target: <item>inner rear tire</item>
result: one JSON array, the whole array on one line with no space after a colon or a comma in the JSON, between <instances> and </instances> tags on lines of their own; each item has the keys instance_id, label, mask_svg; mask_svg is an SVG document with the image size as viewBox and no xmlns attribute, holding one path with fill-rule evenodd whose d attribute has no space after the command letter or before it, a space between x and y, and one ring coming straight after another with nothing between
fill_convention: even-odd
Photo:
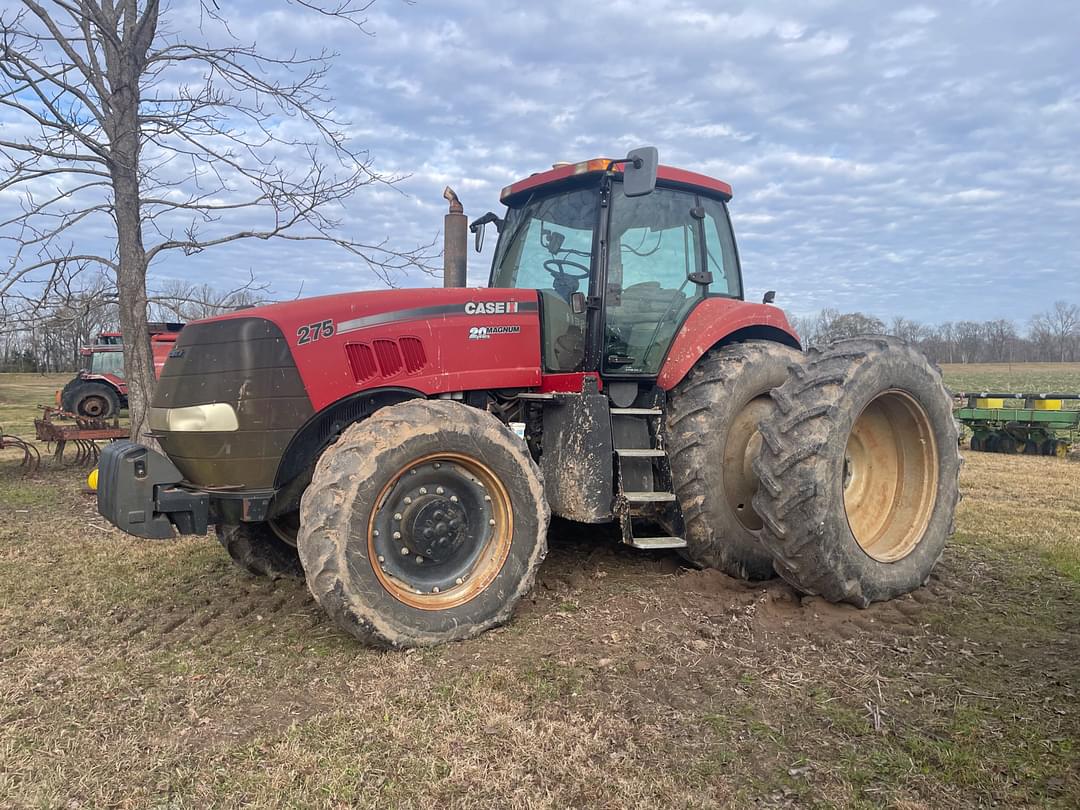
<instances>
[{"instance_id":1,"label":"inner rear tire","mask_svg":"<svg viewBox=\"0 0 1080 810\"><path fill-rule=\"evenodd\" d=\"M236 564L252 575L273 578L297 578L304 575L296 549L282 540L267 523L240 523L236 524L223 524L216 527L218 539Z\"/></svg>"},{"instance_id":2,"label":"inner rear tire","mask_svg":"<svg viewBox=\"0 0 1080 810\"><path fill-rule=\"evenodd\" d=\"M545 556L549 512L539 472L524 443L491 414L462 404L439 400L414 400L383 408L364 421L350 426L318 461L311 483L302 497L298 547L310 591L338 626L362 641L386 648L425 646L471 637L507 621L520 598L532 587L538 566Z\"/></svg>"},{"instance_id":3,"label":"inner rear tire","mask_svg":"<svg viewBox=\"0 0 1080 810\"><path fill-rule=\"evenodd\" d=\"M773 393L778 410L761 423L762 451L754 466L762 482L753 504L765 523L761 539L773 554L777 572L802 591L862 607L909 592L925 583L953 530L960 463L957 428L939 371L917 350L894 338L865 337L840 341L820 351L812 350L788 382Z\"/></svg>"},{"instance_id":4,"label":"inner rear tire","mask_svg":"<svg viewBox=\"0 0 1080 810\"><path fill-rule=\"evenodd\" d=\"M775 410L769 392L788 379L790 365L801 362L801 351L771 341L751 341L725 346L705 354L672 393L667 421L667 437L673 484L683 515L687 545L683 555L695 565L716 568L736 578L758 580L774 577L772 557L758 539L762 524L751 503L758 483L751 466L761 443L757 423Z\"/></svg>"}]
</instances>

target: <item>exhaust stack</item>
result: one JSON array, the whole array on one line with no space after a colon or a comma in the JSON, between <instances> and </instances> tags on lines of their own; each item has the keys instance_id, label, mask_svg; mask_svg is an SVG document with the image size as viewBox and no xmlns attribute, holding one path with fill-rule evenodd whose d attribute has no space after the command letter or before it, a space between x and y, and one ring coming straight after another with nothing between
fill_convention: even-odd
<instances>
[{"instance_id":1,"label":"exhaust stack","mask_svg":"<svg viewBox=\"0 0 1080 810\"><path fill-rule=\"evenodd\" d=\"M449 210L444 219L444 288L465 287L467 283L467 218L463 211L463 206L455 192L448 186L444 189L443 196L449 203Z\"/></svg>"}]
</instances>

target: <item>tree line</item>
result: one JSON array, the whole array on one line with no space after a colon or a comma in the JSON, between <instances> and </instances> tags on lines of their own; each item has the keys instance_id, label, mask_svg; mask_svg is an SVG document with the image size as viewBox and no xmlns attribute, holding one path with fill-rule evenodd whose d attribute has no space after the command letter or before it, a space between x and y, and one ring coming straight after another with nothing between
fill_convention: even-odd
<instances>
[{"instance_id":1,"label":"tree line","mask_svg":"<svg viewBox=\"0 0 1080 810\"><path fill-rule=\"evenodd\" d=\"M807 346L819 346L840 339L862 334L891 334L917 346L933 361L940 363L1057 362L1080 362L1080 306L1058 300L1048 311L1037 314L1022 326L1010 319L948 321L940 324L930 325L899 316L887 321L859 312L844 313L828 307L813 316L793 318L794 326Z\"/></svg>"},{"instance_id":2,"label":"tree line","mask_svg":"<svg viewBox=\"0 0 1080 810\"><path fill-rule=\"evenodd\" d=\"M80 349L93 343L101 332L121 331L117 292L102 276L86 288L72 291L41 307L29 317L9 320L0 329L0 372L73 372L83 365ZM148 296L148 322L187 322L269 302L265 287L251 280L243 286L223 291L206 284L199 285L177 281L167 282Z\"/></svg>"}]
</instances>

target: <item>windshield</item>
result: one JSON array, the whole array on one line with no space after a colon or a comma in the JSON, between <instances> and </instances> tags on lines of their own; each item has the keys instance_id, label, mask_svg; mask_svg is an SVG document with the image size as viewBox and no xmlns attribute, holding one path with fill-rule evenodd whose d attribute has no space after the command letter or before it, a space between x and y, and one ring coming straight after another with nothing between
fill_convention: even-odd
<instances>
[{"instance_id":1,"label":"windshield","mask_svg":"<svg viewBox=\"0 0 1080 810\"><path fill-rule=\"evenodd\" d=\"M99 374L111 374L117 377L123 378L124 374L123 363L123 353L120 351L110 351L106 352L94 352L91 356L91 362L90 369L92 373Z\"/></svg>"},{"instance_id":2,"label":"windshield","mask_svg":"<svg viewBox=\"0 0 1080 810\"><path fill-rule=\"evenodd\" d=\"M550 289L568 298L572 292L587 289L591 263L593 232L596 224L598 192L595 188L559 193L528 202L522 207L509 209L494 261L492 287Z\"/></svg>"}]
</instances>

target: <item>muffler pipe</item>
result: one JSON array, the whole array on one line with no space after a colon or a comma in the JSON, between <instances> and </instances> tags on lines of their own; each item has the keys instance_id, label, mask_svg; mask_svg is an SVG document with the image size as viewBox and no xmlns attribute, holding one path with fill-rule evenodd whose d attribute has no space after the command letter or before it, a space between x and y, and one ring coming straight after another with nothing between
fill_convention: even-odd
<instances>
[{"instance_id":1,"label":"muffler pipe","mask_svg":"<svg viewBox=\"0 0 1080 810\"><path fill-rule=\"evenodd\" d=\"M454 191L448 186L444 189L443 196L449 203L449 210L444 219L444 288L458 287L462 288L467 286L467 218L464 213L462 204Z\"/></svg>"}]
</instances>

